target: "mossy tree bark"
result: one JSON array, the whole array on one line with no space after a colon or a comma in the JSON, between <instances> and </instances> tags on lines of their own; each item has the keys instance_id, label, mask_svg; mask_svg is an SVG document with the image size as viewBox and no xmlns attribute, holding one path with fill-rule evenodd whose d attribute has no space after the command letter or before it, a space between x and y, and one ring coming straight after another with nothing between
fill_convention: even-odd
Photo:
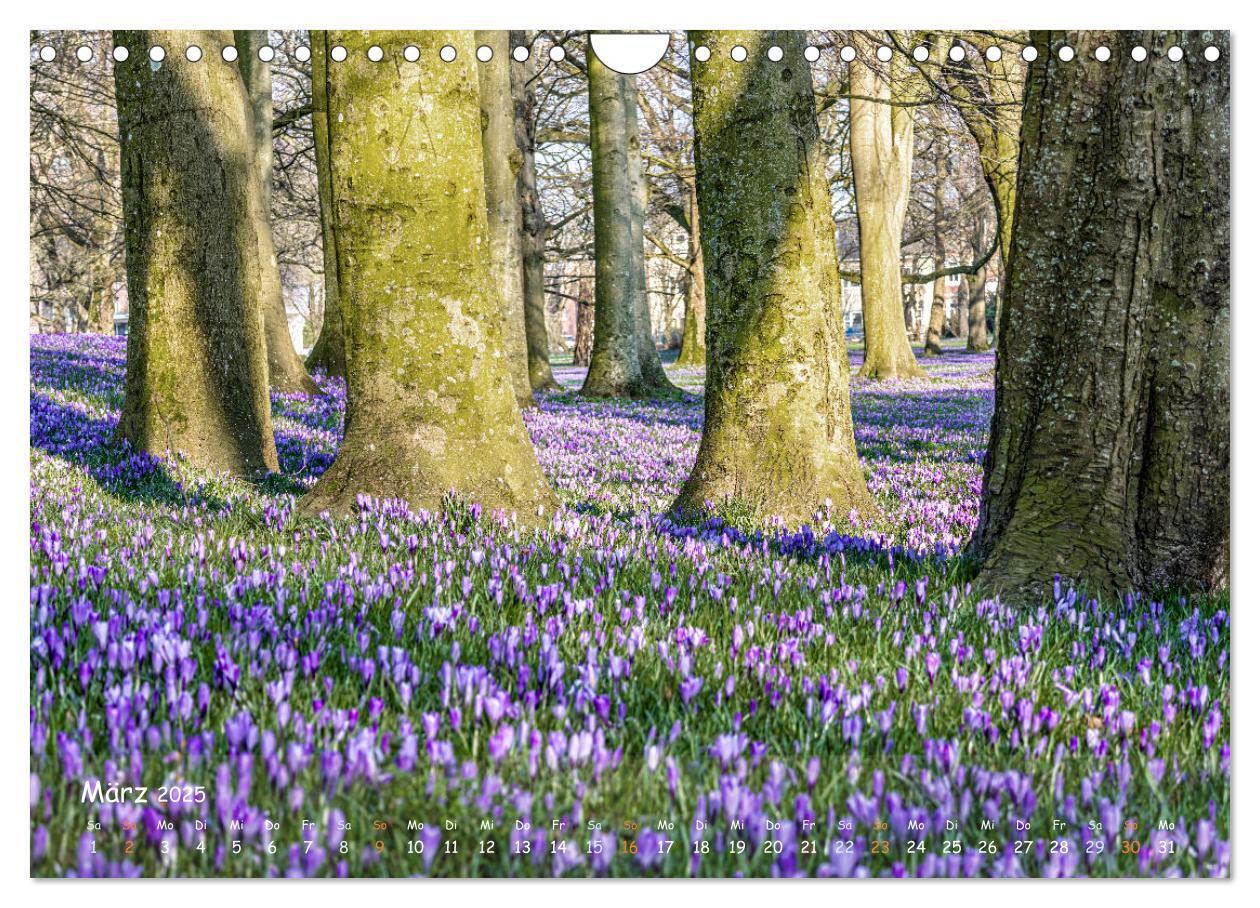
<instances>
[{"instance_id":1,"label":"mossy tree bark","mask_svg":"<svg viewBox=\"0 0 1260 908\"><path fill-rule=\"evenodd\" d=\"M649 190L643 164L639 123L639 101L637 76L630 74L620 74L623 83L622 96L625 107L627 147L626 155L631 194L631 232L629 254L633 259L629 272L634 282L633 299L640 370L644 383L654 394L674 388L665 371L657 349L651 318L646 274L645 241L645 224Z\"/></svg>"},{"instance_id":2,"label":"mossy tree bark","mask_svg":"<svg viewBox=\"0 0 1260 908\"><path fill-rule=\"evenodd\" d=\"M689 368L702 368L706 361L706 304L703 253L700 235L699 212L695 185L689 187L688 230L688 278L683 330L679 355L674 365Z\"/></svg>"},{"instance_id":3,"label":"mossy tree bark","mask_svg":"<svg viewBox=\"0 0 1260 908\"><path fill-rule=\"evenodd\" d=\"M914 142L913 107L897 105L908 75L898 53L887 65L876 60L876 43L863 33L855 33L853 41L860 51L860 59L850 64L850 145L858 220L865 357L860 374L877 380L922 375L907 337L901 287L901 242L908 203Z\"/></svg>"},{"instance_id":4,"label":"mossy tree bark","mask_svg":"<svg viewBox=\"0 0 1260 908\"><path fill-rule=\"evenodd\" d=\"M137 449L156 453L179 449L195 467L251 475L278 469L271 419L263 322L264 285L261 275L266 244L258 230L266 220L254 159L248 101L238 70L219 64L220 50L233 42L231 31L117 31L113 40L130 51L129 60L114 63L119 124L126 265L130 311L125 398L117 435ZM210 62L188 63L181 50L190 43L200 46ZM151 64L147 50L155 44L171 49L163 63Z\"/></svg>"},{"instance_id":5,"label":"mossy tree bark","mask_svg":"<svg viewBox=\"0 0 1260 908\"><path fill-rule=\"evenodd\" d=\"M501 303L491 283L474 34L470 31L326 32L315 54L340 44L349 52L345 61L326 68L333 230L336 240L339 299L345 330L347 377L346 431L337 458L299 505L305 514L353 510L357 494L404 499L413 507L436 509L449 491L487 507L512 511L529 523L556 503L542 474L515 401L503 348ZM390 66L370 62L366 52L374 43L390 50ZM403 62L400 49L410 43L421 50L418 63ZM454 62L438 62L443 45L457 50Z\"/></svg>"},{"instance_id":6,"label":"mossy tree bark","mask_svg":"<svg viewBox=\"0 0 1260 908\"><path fill-rule=\"evenodd\" d=\"M1054 32L1035 35L1039 58L1030 67L1006 304L1002 313L996 400L979 523L970 552L983 563L977 583L989 591L1044 596L1056 574L1100 592L1219 589L1227 583L1229 555L1229 35L1223 32ZM1105 64L1084 58L1062 64L1055 52L1060 45L1165 48L1175 44L1188 48L1186 65L1152 65L1121 54ZM1209 42L1223 49L1223 60L1210 65L1195 53Z\"/></svg>"},{"instance_id":7,"label":"mossy tree bark","mask_svg":"<svg viewBox=\"0 0 1260 908\"><path fill-rule=\"evenodd\" d=\"M238 30L233 33L239 55L238 65L251 108L253 147L256 171L262 187L264 220L256 231L263 245L260 250L261 274L264 287L263 314L268 357L269 381L272 390L282 393L315 393L319 390L294 349L288 323L270 219L273 160L272 128L273 118L272 81L270 64L259 59L258 50L269 42L266 30Z\"/></svg>"},{"instance_id":8,"label":"mossy tree bark","mask_svg":"<svg viewBox=\"0 0 1260 908\"><path fill-rule=\"evenodd\" d=\"M515 139L521 156L518 184L522 223L523 297L529 378L533 391L562 389L553 374L550 362L550 347L546 324L545 259L546 222L537 191L536 149L536 100L526 67L514 65L509 68L514 110ZM514 46L526 45L524 32L510 32L510 43Z\"/></svg>"},{"instance_id":9,"label":"mossy tree bark","mask_svg":"<svg viewBox=\"0 0 1260 908\"><path fill-rule=\"evenodd\" d=\"M525 330L521 209L517 186L522 155L516 145L514 111L510 80L511 59L508 33L504 31L478 31L475 36L479 46L489 47L493 53L490 60L477 63L492 275L502 301L505 353L518 406L524 410L535 405L529 374L528 353Z\"/></svg>"},{"instance_id":10,"label":"mossy tree bark","mask_svg":"<svg viewBox=\"0 0 1260 908\"><path fill-rule=\"evenodd\" d=\"M631 140L627 110L627 79L605 65L588 45L587 64L593 195L596 303L594 341L591 362L581 393L591 397L639 397L649 395L652 386L645 380L640 353L641 316L636 311L637 297L645 283L642 277L644 258L641 244L635 249L635 214L640 205L631 168Z\"/></svg>"},{"instance_id":11,"label":"mossy tree bark","mask_svg":"<svg viewBox=\"0 0 1260 908\"><path fill-rule=\"evenodd\" d=\"M345 378L346 372L344 327L339 304L336 265L336 238L333 233L331 183L331 165L328 142L327 69L327 53L320 53L312 55L312 130L317 174L324 272L323 281L324 303L320 333L308 356L306 364L310 368L321 368L327 375ZM312 47L324 47L326 40L323 31L311 31Z\"/></svg>"},{"instance_id":12,"label":"mossy tree bark","mask_svg":"<svg viewBox=\"0 0 1260 908\"><path fill-rule=\"evenodd\" d=\"M709 61L691 65L697 176L708 298L705 422L696 464L675 505L684 512L696 512L707 504L761 517L779 516L790 524L808 521L828 500L835 511L869 513L871 503L855 447L849 404L849 369L841 319L839 270L833 220L808 65L804 62L805 34L798 31L690 31L689 42L714 49ZM729 50L739 44L748 50L746 62L731 61ZM770 61L766 51L775 44L784 50L781 61Z\"/></svg>"}]
</instances>

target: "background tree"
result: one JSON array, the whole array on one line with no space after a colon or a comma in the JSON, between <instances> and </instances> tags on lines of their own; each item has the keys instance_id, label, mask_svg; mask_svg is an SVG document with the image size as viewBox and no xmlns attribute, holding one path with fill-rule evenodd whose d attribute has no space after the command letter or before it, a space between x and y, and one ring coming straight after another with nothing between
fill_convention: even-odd
<instances>
[{"instance_id":1,"label":"background tree","mask_svg":"<svg viewBox=\"0 0 1260 908\"><path fill-rule=\"evenodd\" d=\"M315 38L314 54L327 55L335 45L347 49L346 61L317 67L326 76L333 235L335 240L339 304L346 331L347 401L344 438L333 464L301 502L304 513L352 510L357 494L404 498L414 507L437 508L450 490L488 507L513 511L529 522L556 501L543 476L516 405L503 348L503 316L499 298L486 278L490 268L474 34L469 31L336 31ZM373 63L366 53L377 44L389 55L390 65ZM421 51L416 64L402 60L402 48L410 43ZM435 63L446 44L457 51L452 63ZM426 129L406 128L424 110Z\"/></svg>"},{"instance_id":2,"label":"background tree","mask_svg":"<svg viewBox=\"0 0 1260 908\"><path fill-rule=\"evenodd\" d=\"M319 390L294 349L283 295L270 218L272 195L273 157L273 110L271 65L258 56L259 49L269 45L267 31L238 30L233 33L238 53L237 62L249 101L256 174L262 187L264 220L255 231L263 243L259 253L260 275L263 286L263 313L270 385L273 390L283 393L311 393Z\"/></svg>"},{"instance_id":3,"label":"background tree","mask_svg":"<svg viewBox=\"0 0 1260 908\"><path fill-rule=\"evenodd\" d=\"M518 175L518 190L522 215L523 292L529 376L533 391L561 389L551 370L549 341L547 336L544 261L545 223L537 188L536 141L536 100L532 83L533 74L524 66L513 66L509 69L514 110L515 138L521 157L521 165ZM510 41L513 46L528 46L524 32L510 32Z\"/></svg>"},{"instance_id":4,"label":"background tree","mask_svg":"<svg viewBox=\"0 0 1260 908\"><path fill-rule=\"evenodd\" d=\"M1052 32L1033 35L1039 54L1029 70L1006 306L1001 313L996 400L979 523L970 551L982 563L978 582L990 589L1025 594L1044 593L1055 573L1109 595L1132 589L1219 589L1227 582L1229 520L1229 325L1229 35L1221 32ZM1192 49L1210 42L1223 49L1223 60L1179 65L1133 61L1126 49L1142 45L1158 60L1172 44ZM1102 64L1084 54L1065 64L1056 53L1060 46L1112 48L1114 59Z\"/></svg>"},{"instance_id":5,"label":"background tree","mask_svg":"<svg viewBox=\"0 0 1260 908\"><path fill-rule=\"evenodd\" d=\"M246 474L279 469L271 423L262 311L265 289L261 275L268 242L259 233L267 221L254 156L248 101L238 69L218 64L222 47L233 40L227 31L118 31L114 42L130 51L127 61L115 63L127 272L131 316L125 399L117 434L139 451L182 450L194 466ZM186 61L184 50L195 43L212 63ZM149 47L166 48L166 57L158 66L149 61Z\"/></svg>"},{"instance_id":6,"label":"background tree","mask_svg":"<svg viewBox=\"0 0 1260 908\"><path fill-rule=\"evenodd\" d=\"M323 317L319 336L307 359L308 367L322 369L329 375L343 377L347 376L345 326L340 304L340 283L337 273L337 241L332 210L333 205L328 112L328 59L326 53L316 52L327 44L327 37L321 32L311 32L312 56L312 137L316 167L324 282Z\"/></svg>"},{"instance_id":7,"label":"background tree","mask_svg":"<svg viewBox=\"0 0 1260 908\"><path fill-rule=\"evenodd\" d=\"M864 33L854 33L853 40L860 56L849 68L851 99L850 139L859 226L865 358L860 374L877 379L923 375L906 336L901 289L901 241L909 195L914 142L914 119L908 98L906 64L899 54L886 63L878 59L879 41Z\"/></svg>"},{"instance_id":8,"label":"background tree","mask_svg":"<svg viewBox=\"0 0 1260 908\"><path fill-rule=\"evenodd\" d=\"M516 143L515 111L511 91L509 36L506 31L477 31L477 45L490 48L491 58L477 64L478 75L492 276L501 298L504 326L504 348L518 406L524 409L535 405L530 379L524 308L521 208L517 186L522 156Z\"/></svg>"},{"instance_id":9,"label":"background tree","mask_svg":"<svg viewBox=\"0 0 1260 908\"><path fill-rule=\"evenodd\" d=\"M701 510L707 502L747 510L758 516L778 515L790 522L807 520L826 501L839 511L869 512L871 504L855 448L849 405L848 361L839 309L839 276L832 215L808 66L804 61L805 38L802 32L703 31L689 33L691 43L711 48L709 61L692 64L697 176L708 295L708 339L704 429L695 466L676 503L683 510ZM745 62L731 60L730 50L737 45L748 50ZM771 45L784 49L777 63L766 56Z\"/></svg>"}]
</instances>

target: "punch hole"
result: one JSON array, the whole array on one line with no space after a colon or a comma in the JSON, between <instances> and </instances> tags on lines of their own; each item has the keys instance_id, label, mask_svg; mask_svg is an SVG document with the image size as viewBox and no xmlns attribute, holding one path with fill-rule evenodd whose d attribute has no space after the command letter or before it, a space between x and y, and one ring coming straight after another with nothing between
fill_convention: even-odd
<instances>
[{"instance_id":1,"label":"punch hole","mask_svg":"<svg viewBox=\"0 0 1260 908\"><path fill-rule=\"evenodd\" d=\"M1073 48L1069 46L1059 47L1058 54L1059 59L1064 62L1069 62L1075 58L1075 52Z\"/></svg>"},{"instance_id":2,"label":"punch hole","mask_svg":"<svg viewBox=\"0 0 1260 908\"><path fill-rule=\"evenodd\" d=\"M991 46L986 49L985 54L986 59L990 62L998 62L1002 56L1002 50L996 46Z\"/></svg>"},{"instance_id":3,"label":"punch hole","mask_svg":"<svg viewBox=\"0 0 1260 908\"><path fill-rule=\"evenodd\" d=\"M804 55L805 59L809 62L816 62L820 57L820 51L818 47L812 45L805 48Z\"/></svg>"},{"instance_id":4,"label":"punch hole","mask_svg":"<svg viewBox=\"0 0 1260 908\"><path fill-rule=\"evenodd\" d=\"M549 59L554 62L562 62L565 58L565 52L563 47L559 45L553 45L549 51Z\"/></svg>"},{"instance_id":5,"label":"punch hole","mask_svg":"<svg viewBox=\"0 0 1260 908\"><path fill-rule=\"evenodd\" d=\"M1038 56L1038 52L1035 46L1029 45L1023 48L1021 52L1022 58L1027 62L1032 62L1036 60Z\"/></svg>"},{"instance_id":6,"label":"punch hole","mask_svg":"<svg viewBox=\"0 0 1260 908\"><path fill-rule=\"evenodd\" d=\"M768 59L775 63L782 60L784 53L782 48L776 45L775 45L768 48L767 55Z\"/></svg>"},{"instance_id":7,"label":"punch hole","mask_svg":"<svg viewBox=\"0 0 1260 908\"><path fill-rule=\"evenodd\" d=\"M512 51L512 56L515 61L519 62L523 62L527 61L530 55L529 49L524 46L516 46Z\"/></svg>"},{"instance_id":8,"label":"punch hole","mask_svg":"<svg viewBox=\"0 0 1260 908\"><path fill-rule=\"evenodd\" d=\"M965 51L962 46L955 44L950 49L948 54L951 61L957 63L962 62L965 57Z\"/></svg>"},{"instance_id":9,"label":"punch hole","mask_svg":"<svg viewBox=\"0 0 1260 908\"><path fill-rule=\"evenodd\" d=\"M856 49L850 46L846 46L841 49L840 54L841 60L847 63L851 62L856 58Z\"/></svg>"},{"instance_id":10,"label":"punch hole","mask_svg":"<svg viewBox=\"0 0 1260 908\"><path fill-rule=\"evenodd\" d=\"M919 62L925 62L928 58L930 53L929 48L925 45L922 45L915 47L912 53L915 60Z\"/></svg>"},{"instance_id":11,"label":"punch hole","mask_svg":"<svg viewBox=\"0 0 1260 908\"><path fill-rule=\"evenodd\" d=\"M367 57L372 62L379 62L383 59L384 53L381 47L377 45L371 45L367 51Z\"/></svg>"},{"instance_id":12,"label":"punch hole","mask_svg":"<svg viewBox=\"0 0 1260 908\"><path fill-rule=\"evenodd\" d=\"M418 47L414 45L407 45L403 51L403 57L408 62L415 62L419 60L420 56L420 51Z\"/></svg>"},{"instance_id":13,"label":"punch hole","mask_svg":"<svg viewBox=\"0 0 1260 908\"><path fill-rule=\"evenodd\" d=\"M185 55L187 60L194 63L199 61L202 59L203 53L200 47L196 45L191 45L186 48Z\"/></svg>"},{"instance_id":14,"label":"punch hole","mask_svg":"<svg viewBox=\"0 0 1260 908\"><path fill-rule=\"evenodd\" d=\"M453 62L457 56L457 51L453 46L448 44L442 47L439 53L440 58L445 62Z\"/></svg>"},{"instance_id":15,"label":"punch hole","mask_svg":"<svg viewBox=\"0 0 1260 908\"><path fill-rule=\"evenodd\" d=\"M1184 56L1184 51L1180 46L1174 45L1168 49L1167 54L1168 59L1173 62L1180 62Z\"/></svg>"},{"instance_id":16,"label":"punch hole","mask_svg":"<svg viewBox=\"0 0 1260 908\"><path fill-rule=\"evenodd\" d=\"M86 45L81 45L76 52L76 56L79 61L85 63L90 62L93 58L94 54L92 48Z\"/></svg>"},{"instance_id":17,"label":"punch hole","mask_svg":"<svg viewBox=\"0 0 1260 908\"><path fill-rule=\"evenodd\" d=\"M707 46L702 45L695 48L693 56L696 60L703 63L710 59L711 53Z\"/></svg>"},{"instance_id":18,"label":"punch hole","mask_svg":"<svg viewBox=\"0 0 1260 908\"><path fill-rule=\"evenodd\" d=\"M1134 47L1131 52L1131 56L1134 61L1139 62L1146 60L1148 54L1146 48L1140 45Z\"/></svg>"},{"instance_id":19,"label":"punch hole","mask_svg":"<svg viewBox=\"0 0 1260 908\"><path fill-rule=\"evenodd\" d=\"M164 48L158 44L149 49L149 57L154 62L161 62L165 59L166 53Z\"/></svg>"},{"instance_id":20,"label":"punch hole","mask_svg":"<svg viewBox=\"0 0 1260 908\"><path fill-rule=\"evenodd\" d=\"M488 62L492 60L493 56L493 49L487 45L480 45L476 50L476 57L481 62Z\"/></svg>"},{"instance_id":21,"label":"punch hole","mask_svg":"<svg viewBox=\"0 0 1260 908\"><path fill-rule=\"evenodd\" d=\"M892 59L893 53L891 48L885 45L882 45L877 49L876 54L877 59L882 62L888 62Z\"/></svg>"},{"instance_id":22,"label":"punch hole","mask_svg":"<svg viewBox=\"0 0 1260 908\"><path fill-rule=\"evenodd\" d=\"M1107 62L1111 57L1111 52L1109 48L1105 46L1101 46L1095 49L1094 54L1095 59L1100 62Z\"/></svg>"},{"instance_id":23,"label":"punch hole","mask_svg":"<svg viewBox=\"0 0 1260 908\"><path fill-rule=\"evenodd\" d=\"M730 55L733 60L737 62L742 62L746 60L747 56L747 50L741 45L736 45L731 50Z\"/></svg>"},{"instance_id":24,"label":"punch hole","mask_svg":"<svg viewBox=\"0 0 1260 908\"><path fill-rule=\"evenodd\" d=\"M311 49L307 46L303 45L297 47L294 52L294 57L300 62L308 62L311 58Z\"/></svg>"},{"instance_id":25,"label":"punch hole","mask_svg":"<svg viewBox=\"0 0 1260 908\"><path fill-rule=\"evenodd\" d=\"M229 45L223 48L221 52L222 59L226 62L235 62L238 57L238 52L235 46Z\"/></svg>"},{"instance_id":26,"label":"punch hole","mask_svg":"<svg viewBox=\"0 0 1260 908\"><path fill-rule=\"evenodd\" d=\"M46 45L39 49L39 56L42 61L47 62L52 62L56 57L56 50L52 46Z\"/></svg>"},{"instance_id":27,"label":"punch hole","mask_svg":"<svg viewBox=\"0 0 1260 908\"><path fill-rule=\"evenodd\" d=\"M337 45L332 48L329 54L332 60L336 62L342 62L346 60L348 53L345 47L340 45Z\"/></svg>"},{"instance_id":28,"label":"punch hole","mask_svg":"<svg viewBox=\"0 0 1260 908\"><path fill-rule=\"evenodd\" d=\"M1210 45L1205 48L1203 55L1208 62L1216 62L1220 56L1220 51L1218 47L1214 45Z\"/></svg>"},{"instance_id":29,"label":"punch hole","mask_svg":"<svg viewBox=\"0 0 1260 908\"><path fill-rule=\"evenodd\" d=\"M115 61L119 62L123 62L127 60L129 56L129 50L124 46L118 46L113 49L112 55Z\"/></svg>"},{"instance_id":30,"label":"punch hole","mask_svg":"<svg viewBox=\"0 0 1260 908\"><path fill-rule=\"evenodd\" d=\"M263 62L271 62L275 56L275 51L273 47L269 45L264 45L258 49L257 55L259 60Z\"/></svg>"}]
</instances>

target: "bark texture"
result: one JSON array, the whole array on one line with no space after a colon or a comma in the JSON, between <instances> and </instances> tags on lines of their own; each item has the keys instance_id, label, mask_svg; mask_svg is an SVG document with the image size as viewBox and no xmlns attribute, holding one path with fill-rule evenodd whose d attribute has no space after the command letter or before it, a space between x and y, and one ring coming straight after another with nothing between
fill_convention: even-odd
<instances>
[{"instance_id":1,"label":"bark texture","mask_svg":"<svg viewBox=\"0 0 1260 908\"><path fill-rule=\"evenodd\" d=\"M320 333L308 356L306 364L310 368L321 368L327 375L345 378L346 372L344 327L339 304L337 272L336 239L333 232L331 182L331 164L328 145L327 56L322 54L313 54L311 62L312 72L312 127L319 198L324 270L324 306ZM324 44L323 32L313 31L311 38L313 47Z\"/></svg>"},{"instance_id":2,"label":"bark texture","mask_svg":"<svg viewBox=\"0 0 1260 908\"><path fill-rule=\"evenodd\" d=\"M500 297L504 326L504 345L513 387L519 408L525 409L535 405L529 374L528 353L525 331L521 209L517 187L521 158L515 137L514 109L510 81L511 60L508 33L504 31L477 31L477 45L492 48L492 59L477 64L492 276Z\"/></svg>"},{"instance_id":3,"label":"bark texture","mask_svg":"<svg viewBox=\"0 0 1260 908\"><path fill-rule=\"evenodd\" d=\"M858 220L865 355L860 374L875 380L923 375L906 335L901 286L901 243L909 196L914 141L913 108L891 104L902 92L907 77L899 54L888 64L877 62L875 42L860 32L853 38L861 57L850 65L850 144Z\"/></svg>"},{"instance_id":4,"label":"bark texture","mask_svg":"<svg viewBox=\"0 0 1260 908\"><path fill-rule=\"evenodd\" d=\"M248 99L236 68L188 62L177 49L195 43L215 62L222 47L233 42L231 31L117 31L114 44L129 48L129 60L114 64L120 131L125 248L130 314L125 398L117 435L141 451L179 450L197 467L249 475L278 469L271 419L263 319L264 284L261 276L267 242L258 232L266 220L254 159ZM147 49L155 44L171 49L163 63L151 63Z\"/></svg>"},{"instance_id":5,"label":"bark texture","mask_svg":"<svg viewBox=\"0 0 1260 908\"><path fill-rule=\"evenodd\" d=\"M651 386L644 376L640 354L641 314L636 310L641 289L645 287L642 243L635 249L635 222L641 203L636 197L637 185L631 173L631 138L628 127L627 100L628 80L603 64L588 45L587 63L593 194L596 294L595 332L591 362L581 393L591 397L641 397L650 394Z\"/></svg>"},{"instance_id":6,"label":"bark texture","mask_svg":"<svg viewBox=\"0 0 1260 908\"><path fill-rule=\"evenodd\" d=\"M945 194L948 176L946 155L941 147L942 142L936 142L933 208L933 240L934 272L940 272L944 268L946 257L944 234ZM941 342L945 325L945 304L946 282L944 276L938 276L933 283L932 302L924 339L924 355L929 356L938 356L942 354Z\"/></svg>"},{"instance_id":7,"label":"bark texture","mask_svg":"<svg viewBox=\"0 0 1260 908\"><path fill-rule=\"evenodd\" d=\"M692 67L697 177L708 295L708 339L704 427L696 464L675 505L685 512L696 512L709 504L760 517L779 516L790 524L806 521L828 501L838 513L870 511L871 503L855 448L849 404L849 370L841 319L839 271L832 213L802 31L706 31L688 33L691 44L713 48L711 59ZM735 44L747 48L747 60L737 64L728 54ZM784 49L781 61L770 61L765 52L774 44Z\"/></svg>"},{"instance_id":8,"label":"bark texture","mask_svg":"<svg viewBox=\"0 0 1260 908\"><path fill-rule=\"evenodd\" d=\"M262 188L263 218L256 231L263 245L260 251L260 272L263 285L263 313L270 387L280 393L316 393L319 389L307 372L293 345L282 289L270 219L273 160L272 128L273 116L271 64L258 59L258 49L268 43L268 31L234 31L234 40L239 53L238 65L250 104L252 127L252 145L257 175Z\"/></svg>"},{"instance_id":9,"label":"bark texture","mask_svg":"<svg viewBox=\"0 0 1260 908\"><path fill-rule=\"evenodd\" d=\"M1026 596L1045 595L1056 573L1098 592L1220 589L1227 583L1229 523L1229 34L1195 32L1058 32L1036 34L1039 58L1030 68L1006 305L1001 316L996 403L978 528L970 550L982 563L978 582L987 589ZM1224 51L1216 65L1188 55L1185 65L1138 63L1121 53L1105 64L1084 58L1062 64L1055 52L1060 45L1199 49L1210 41Z\"/></svg>"},{"instance_id":10,"label":"bark texture","mask_svg":"<svg viewBox=\"0 0 1260 908\"><path fill-rule=\"evenodd\" d=\"M353 510L357 494L404 499L413 507L436 509L449 491L487 507L515 511L524 522L537 522L539 508L550 513L556 501L542 474L515 401L503 349L501 303L487 275L490 269L474 35L472 31L326 32L313 51L321 56L338 44L349 52L346 60L326 68L333 231L335 235L340 306L345 327L347 378L345 436L335 461L300 504L305 514ZM420 62L382 66L366 58L372 44L397 48L411 43L421 50ZM457 50L454 62L436 62L447 43Z\"/></svg>"},{"instance_id":11,"label":"bark texture","mask_svg":"<svg viewBox=\"0 0 1260 908\"><path fill-rule=\"evenodd\" d=\"M536 121L534 88L528 84L529 75L525 65L512 65L510 69L516 143L521 154L521 165L518 177L518 191L521 204L524 312L529 374L533 391L562 389L553 374L550 362L550 348L546 324L546 304L544 271L545 221L538 194L535 156L536 138ZM512 46L526 46L524 32L510 32Z\"/></svg>"}]
</instances>

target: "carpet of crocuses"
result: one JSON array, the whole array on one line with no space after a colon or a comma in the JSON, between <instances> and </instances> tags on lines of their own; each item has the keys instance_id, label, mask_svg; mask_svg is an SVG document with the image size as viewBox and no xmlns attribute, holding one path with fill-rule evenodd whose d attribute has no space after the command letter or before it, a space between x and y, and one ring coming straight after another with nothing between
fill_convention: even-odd
<instances>
[{"instance_id":1,"label":"carpet of crocuses","mask_svg":"<svg viewBox=\"0 0 1260 908\"><path fill-rule=\"evenodd\" d=\"M1040 604L998 602L970 589L959 553L975 523L993 380L993 357L949 351L915 382L853 385L857 442L881 516L868 526L824 510L809 527L678 524L663 514L693 461L702 421L702 373L672 372L683 392L659 402L582 402L578 369L557 370L567 389L525 416L541 462L565 506L542 531L455 501L441 513L413 513L399 503L365 500L354 519L299 521L293 502L335 456L345 392L329 380L322 395L274 397L282 472L257 486L114 448L110 438L122 400L125 343L95 336L48 336L31 341L30 752L31 873L52 876L633 876L1217 876L1230 874L1230 622L1227 597L1096 602L1066 587Z\"/></svg>"}]
</instances>

